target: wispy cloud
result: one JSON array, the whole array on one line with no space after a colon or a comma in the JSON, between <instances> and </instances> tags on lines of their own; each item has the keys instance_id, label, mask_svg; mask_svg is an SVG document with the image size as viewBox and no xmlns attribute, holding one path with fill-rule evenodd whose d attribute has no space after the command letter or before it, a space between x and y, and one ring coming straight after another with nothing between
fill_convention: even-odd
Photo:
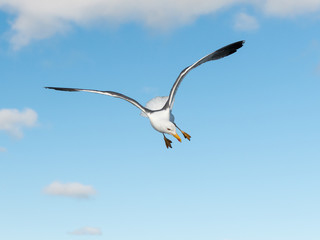
<instances>
[{"instance_id":1,"label":"wispy cloud","mask_svg":"<svg viewBox=\"0 0 320 240\"><path fill-rule=\"evenodd\" d=\"M82 227L82 228L75 230L72 232L70 232L70 234L75 235L102 235L102 233L100 229L99 228L89 227Z\"/></svg>"},{"instance_id":2,"label":"wispy cloud","mask_svg":"<svg viewBox=\"0 0 320 240\"><path fill-rule=\"evenodd\" d=\"M6 152L8 150L6 148L2 147L0 147L0 152Z\"/></svg>"},{"instance_id":3,"label":"wispy cloud","mask_svg":"<svg viewBox=\"0 0 320 240\"><path fill-rule=\"evenodd\" d=\"M11 43L16 50L26 45L31 41L34 40L47 38L57 33L65 32L74 24L85 26L98 22L117 24L134 21L142 24L148 27L159 29L164 29L173 28L191 22L199 16L204 14L208 14L228 5L240 1L238 0L200 0L196 1L190 0L176 0L178 1L164 0L160 1L156 0L141 0L137 1L129 0L41 0L0 0L0 8L16 16L11 25Z\"/></svg>"},{"instance_id":4,"label":"wispy cloud","mask_svg":"<svg viewBox=\"0 0 320 240\"><path fill-rule=\"evenodd\" d=\"M286 17L291 17L295 16L314 12L319 11L320 7L320 1L318 0L289 0L291 1L285 0L267 0L263 1L251 1L254 2L260 2L260 7L262 7L264 12L271 15L275 16Z\"/></svg>"},{"instance_id":5,"label":"wispy cloud","mask_svg":"<svg viewBox=\"0 0 320 240\"><path fill-rule=\"evenodd\" d=\"M255 30L259 28L259 24L256 18L247 14L243 12L238 14L237 14L235 18L235 22L234 27L236 30L243 31L250 31Z\"/></svg>"},{"instance_id":6,"label":"wispy cloud","mask_svg":"<svg viewBox=\"0 0 320 240\"><path fill-rule=\"evenodd\" d=\"M75 182L71 183L63 183L56 181L44 188L44 193L50 195L62 196L74 198L88 198L93 195L96 194L96 191L92 186L88 185L84 185L80 183Z\"/></svg>"},{"instance_id":7,"label":"wispy cloud","mask_svg":"<svg viewBox=\"0 0 320 240\"><path fill-rule=\"evenodd\" d=\"M147 94L154 94L158 89L156 87L152 87L147 86L143 87L142 91Z\"/></svg>"},{"instance_id":8,"label":"wispy cloud","mask_svg":"<svg viewBox=\"0 0 320 240\"><path fill-rule=\"evenodd\" d=\"M18 138L22 138L23 134L22 129L26 127L33 127L36 125L37 121L37 114L34 110L30 109L26 109L22 111L20 111L16 109L0 109L0 130L4 131L13 136Z\"/></svg>"},{"instance_id":9,"label":"wispy cloud","mask_svg":"<svg viewBox=\"0 0 320 240\"><path fill-rule=\"evenodd\" d=\"M168 29L177 27L192 22L200 16L210 14L222 9L243 3L252 5L266 14L274 16L289 17L301 14L306 14L320 10L320 0L246 0L178 0L174 1L170 0L140 0L138 1L128 0L43 0L0 0L0 8L15 17L11 22L10 41L14 48L18 49L26 45L32 41L47 38L57 33L61 33L66 31L74 25L86 26L99 22L117 24L134 21L142 24L148 27L159 29Z\"/></svg>"}]
</instances>

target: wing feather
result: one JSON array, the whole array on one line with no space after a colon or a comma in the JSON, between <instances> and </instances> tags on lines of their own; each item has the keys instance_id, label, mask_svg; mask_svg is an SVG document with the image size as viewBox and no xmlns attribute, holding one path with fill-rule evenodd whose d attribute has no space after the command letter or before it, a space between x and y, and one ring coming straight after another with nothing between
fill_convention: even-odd
<instances>
[{"instance_id":1,"label":"wing feather","mask_svg":"<svg viewBox=\"0 0 320 240\"><path fill-rule=\"evenodd\" d=\"M174 101L175 95L181 82L189 71L208 61L216 60L225 57L234 53L238 50L237 49L241 48L245 42L246 41L239 41L234 43L233 43L226 46L217 50L214 52L202 58L193 64L187 67L183 70L181 72L173 85L170 92L169 97L163 109L169 108L172 109Z\"/></svg>"},{"instance_id":2,"label":"wing feather","mask_svg":"<svg viewBox=\"0 0 320 240\"><path fill-rule=\"evenodd\" d=\"M138 108L142 111L147 115L152 112L148 109L144 107L139 103L135 100L127 96L120 93L115 92L111 91L104 91L88 89L69 88L53 87L44 87L47 89L51 89L61 91L77 92L79 91L95 93L99 94L106 95L125 100L129 102Z\"/></svg>"}]
</instances>

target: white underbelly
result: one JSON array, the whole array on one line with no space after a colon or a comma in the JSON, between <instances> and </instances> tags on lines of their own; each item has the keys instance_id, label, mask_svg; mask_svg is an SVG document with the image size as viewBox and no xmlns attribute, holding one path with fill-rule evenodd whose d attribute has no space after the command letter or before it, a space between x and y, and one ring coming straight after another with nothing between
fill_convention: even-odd
<instances>
[{"instance_id":1,"label":"white underbelly","mask_svg":"<svg viewBox=\"0 0 320 240\"><path fill-rule=\"evenodd\" d=\"M149 117L150 122L153 128L158 131L160 132L164 132L165 130L165 126L168 121L170 121L170 111L168 110L164 111L161 111L152 113Z\"/></svg>"}]
</instances>

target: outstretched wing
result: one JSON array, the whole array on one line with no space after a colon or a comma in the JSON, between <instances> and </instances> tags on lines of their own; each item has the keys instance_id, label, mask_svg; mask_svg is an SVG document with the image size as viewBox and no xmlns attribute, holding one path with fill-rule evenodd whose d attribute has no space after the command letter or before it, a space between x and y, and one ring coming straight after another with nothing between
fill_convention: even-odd
<instances>
[{"instance_id":1,"label":"outstretched wing","mask_svg":"<svg viewBox=\"0 0 320 240\"><path fill-rule=\"evenodd\" d=\"M215 60L225 57L234 53L240 48L242 47L245 41L240 41L233 43L217 50L214 52L204 57L193 64L184 69L179 75L174 84L170 92L168 100L164 106L164 109L168 108L172 109L175 95L180 84L186 75L189 71L208 61Z\"/></svg>"},{"instance_id":2,"label":"outstretched wing","mask_svg":"<svg viewBox=\"0 0 320 240\"><path fill-rule=\"evenodd\" d=\"M106 95L118 98L120 98L129 102L140 109L142 111L147 114L151 112L150 110L144 107L135 100L131 98L120 93L115 92L111 91L105 91L86 89L70 88L52 87L46 87L44 88L51 89L62 91L77 92L79 91L88 92L100 94Z\"/></svg>"}]
</instances>

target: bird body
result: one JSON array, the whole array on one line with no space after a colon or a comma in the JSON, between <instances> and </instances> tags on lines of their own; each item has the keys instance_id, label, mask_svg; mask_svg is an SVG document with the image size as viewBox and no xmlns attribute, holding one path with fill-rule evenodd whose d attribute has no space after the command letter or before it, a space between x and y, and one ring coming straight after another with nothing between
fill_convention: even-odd
<instances>
[{"instance_id":1,"label":"bird body","mask_svg":"<svg viewBox=\"0 0 320 240\"><path fill-rule=\"evenodd\" d=\"M111 96L125 100L129 102L141 110L141 115L149 118L151 124L154 129L163 134L165 142L167 148L172 148L171 143L173 142L166 138L165 134L169 134L175 137L179 141L181 142L181 139L177 133L177 129L179 129L186 139L190 140L191 136L182 130L176 125L174 121L174 117L172 113L172 109L174 102L175 95L179 86L186 75L189 71L208 61L215 60L225 57L234 53L244 45L244 41L238 41L221 48L210 54L202 58L193 64L184 69L179 75L172 87L169 96L163 97L156 97L150 100L144 107L139 103L135 100L123 94L111 91L104 91L88 89L71 88L51 87L45 87L48 89L52 89L60 91L65 91L74 92L81 91L101 94Z\"/></svg>"},{"instance_id":2,"label":"bird body","mask_svg":"<svg viewBox=\"0 0 320 240\"><path fill-rule=\"evenodd\" d=\"M154 129L160 132L166 132L167 128L169 128L172 126L168 124L171 123L170 118L170 110L168 109L164 109L166 110L155 111L149 114L149 117L148 115L151 124Z\"/></svg>"},{"instance_id":3,"label":"bird body","mask_svg":"<svg viewBox=\"0 0 320 240\"><path fill-rule=\"evenodd\" d=\"M168 127L166 129L165 124L167 122L174 122L174 117L171 110L169 108L162 110L161 110L164 106L168 99L168 96L159 97L159 96L152 99L148 102L147 102L145 107L153 111L147 115L143 112L141 112L141 115L149 118L151 124L154 129L160 132L164 132ZM170 128L169 126L170 130L172 127Z\"/></svg>"}]
</instances>

